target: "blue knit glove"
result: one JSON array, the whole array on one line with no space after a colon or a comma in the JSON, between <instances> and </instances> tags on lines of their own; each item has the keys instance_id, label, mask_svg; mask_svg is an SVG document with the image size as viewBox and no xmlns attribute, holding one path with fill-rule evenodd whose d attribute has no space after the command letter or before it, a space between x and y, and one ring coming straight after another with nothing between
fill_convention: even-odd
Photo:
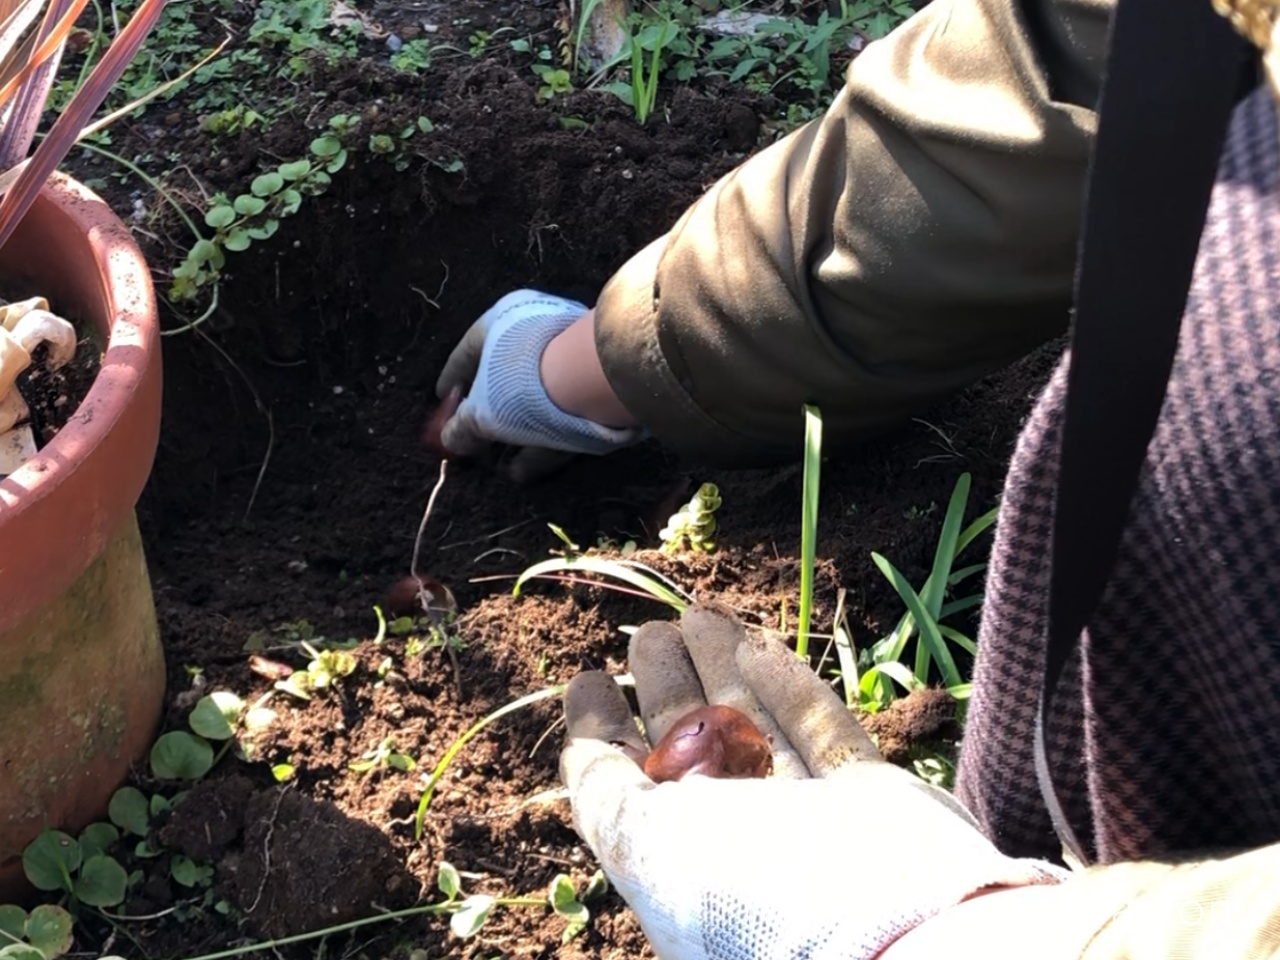
<instances>
[{"instance_id":1,"label":"blue knit glove","mask_svg":"<svg viewBox=\"0 0 1280 960\"><path fill-rule=\"evenodd\" d=\"M540 361L547 344L588 310L582 303L530 290L519 290L502 298L476 321L451 354L437 382L437 395L443 400L455 386L467 392L465 399L440 431L444 448L460 456L475 456L494 443L592 455L605 454L640 441L646 434L641 428L614 429L565 412L552 403L540 379Z\"/></svg>"}]
</instances>

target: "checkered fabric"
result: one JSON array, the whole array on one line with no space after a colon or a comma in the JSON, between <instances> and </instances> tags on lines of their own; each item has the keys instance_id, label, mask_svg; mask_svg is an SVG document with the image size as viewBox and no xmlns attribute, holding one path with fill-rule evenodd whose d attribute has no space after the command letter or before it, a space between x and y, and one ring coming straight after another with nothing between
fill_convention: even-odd
<instances>
[{"instance_id":1,"label":"checkered fabric","mask_svg":"<svg viewBox=\"0 0 1280 960\"><path fill-rule=\"evenodd\" d=\"M1280 840L1280 135L1273 101L1260 89L1237 107L1214 190L1166 401L1148 454L1109 588L1056 695L1046 739L1054 778L1072 825L1100 863L1180 855L1196 851L1251 847ZM1033 765L1033 734L1044 647L1050 526L1066 372L1060 367L1032 412L1013 457L998 524L957 791L1001 850L1013 856L1055 856L1061 851L1041 798Z\"/></svg>"}]
</instances>

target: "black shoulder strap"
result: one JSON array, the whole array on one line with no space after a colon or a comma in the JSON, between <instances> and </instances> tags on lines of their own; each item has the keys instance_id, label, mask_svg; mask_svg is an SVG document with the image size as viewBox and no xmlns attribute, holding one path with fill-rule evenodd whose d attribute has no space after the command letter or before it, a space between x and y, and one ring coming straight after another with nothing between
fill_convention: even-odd
<instances>
[{"instance_id":1,"label":"black shoulder strap","mask_svg":"<svg viewBox=\"0 0 1280 960\"><path fill-rule=\"evenodd\" d=\"M1059 801L1048 767L1045 727L1058 679L1107 586L1140 471L1164 398L1204 219L1244 60L1244 44L1206 0L1118 0L1111 27L1111 48L1103 89L1082 235L1051 548L1047 649L1035 739L1036 769L1044 799L1060 839L1083 864L1090 861Z\"/></svg>"}]
</instances>

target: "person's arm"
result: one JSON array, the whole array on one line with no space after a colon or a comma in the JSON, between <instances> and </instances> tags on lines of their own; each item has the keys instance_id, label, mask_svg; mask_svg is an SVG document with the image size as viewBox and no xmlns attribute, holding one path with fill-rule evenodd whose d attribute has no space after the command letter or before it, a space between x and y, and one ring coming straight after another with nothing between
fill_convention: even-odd
<instances>
[{"instance_id":1,"label":"person's arm","mask_svg":"<svg viewBox=\"0 0 1280 960\"><path fill-rule=\"evenodd\" d=\"M594 344L594 311L589 310L549 343L540 360L540 372L542 383L551 401L564 412L613 427L631 427L638 422L622 404L606 378Z\"/></svg>"},{"instance_id":2,"label":"person's arm","mask_svg":"<svg viewBox=\"0 0 1280 960\"><path fill-rule=\"evenodd\" d=\"M1178 865L1141 862L1098 867L1058 885L1004 889L957 904L912 930L888 947L876 960L934 960L942 956L980 957L984 960L1158 960L1244 960L1280 956L1280 888L1274 880L1280 873L1280 848L1278 844L1230 857Z\"/></svg>"},{"instance_id":3,"label":"person's arm","mask_svg":"<svg viewBox=\"0 0 1280 960\"><path fill-rule=\"evenodd\" d=\"M690 208L670 232L635 256L607 283L595 307L596 358L618 405L668 444L706 460L744 464L794 455L802 447L801 403L819 404L833 449L886 429L938 399L1015 359L1066 327L1083 186L1094 127L1094 107L1104 55L1111 0L937 0L853 61L845 86L825 116L743 163ZM558 376L545 362L544 377Z\"/></svg>"}]
</instances>

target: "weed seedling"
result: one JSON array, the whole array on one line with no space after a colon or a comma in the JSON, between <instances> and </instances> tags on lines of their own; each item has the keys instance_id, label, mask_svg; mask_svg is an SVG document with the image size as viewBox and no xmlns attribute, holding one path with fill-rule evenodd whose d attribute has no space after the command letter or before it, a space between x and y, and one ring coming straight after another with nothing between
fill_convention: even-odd
<instances>
[{"instance_id":1,"label":"weed seedling","mask_svg":"<svg viewBox=\"0 0 1280 960\"><path fill-rule=\"evenodd\" d=\"M300 647L310 660L306 669L295 671L284 679L276 682L274 688L303 700L310 700L312 692L323 692L336 686L341 680L354 672L359 662L349 651L337 649L320 649L303 640Z\"/></svg>"},{"instance_id":2,"label":"weed seedling","mask_svg":"<svg viewBox=\"0 0 1280 960\"><path fill-rule=\"evenodd\" d=\"M376 768L387 768L404 772L411 772L418 766L412 757L397 750L394 736L388 736L372 749L362 754L360 760L349 763L349 769L356 773L365 774Z\"/></svg>"},{"instance_id":3,"label":"weed seedling","mask_svg":"<svg viewBox=\"0 0 1280 960\"><path fill-rule=\"evenodd\" d=\"M718 487L712 483L703 483L687 504L669 518L659 535L662 541L661 553L672 554L685 549L695 552L710 552L716 548L711 538L716 530L715 513L722 503Z\"/></svg>"}]
</instances>

